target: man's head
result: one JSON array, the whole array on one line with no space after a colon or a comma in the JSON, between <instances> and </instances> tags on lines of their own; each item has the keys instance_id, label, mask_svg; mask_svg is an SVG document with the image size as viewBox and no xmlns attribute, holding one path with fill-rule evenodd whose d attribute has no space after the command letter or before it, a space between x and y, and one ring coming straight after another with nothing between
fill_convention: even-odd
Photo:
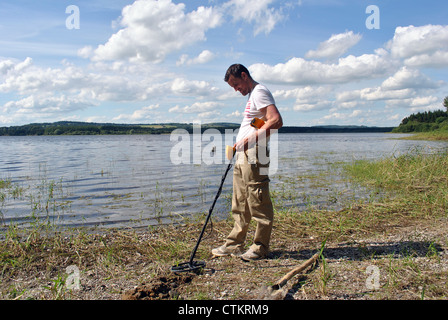
<instances>
[{"instance_id":1,"label":"man's head","mask_svg":"<svg viewBox=\"0 0 448 320\"><path fill-rule=\"evenodd\" d=\"M224 80L236 91L238 91L244 96L251 92L254 86L255 82L252 78L247 68L240 64L234 64L229 67L226 73Z\"/></svg>"}]
</instances>

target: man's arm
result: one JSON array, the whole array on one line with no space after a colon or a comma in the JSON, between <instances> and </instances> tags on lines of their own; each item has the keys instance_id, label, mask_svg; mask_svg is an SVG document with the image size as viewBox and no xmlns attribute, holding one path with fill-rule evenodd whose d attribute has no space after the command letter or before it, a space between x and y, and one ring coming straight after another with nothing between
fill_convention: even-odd
<instances>
[{"instance_id":1,"label":"man's arm","mask_svg":"<svg viewBox=\"0 0 448 320\"><path fill-rule=\"evenodd\" d=\"M282 118L277 108L273 103L265 108L261 109L261 112L264 113L264 117L265 124L258 130L254 132L254 134L238 142L234 146L237 151L247 150L249 146L250 147L257 141L259 136L266 138L270 136L272 130L276 130L280 129L283 125Z\"/></svg>"},{"instance_id":2,"label":"man's arm","mask_svg":"<svg viewBox=\"0 0 448 320\"><path fill-rule=\"evenodd\" d=\"M272 129L280 129L283 125L282 117L281 116L277 108L274 104L271 104L261 111L265 111L265 124L259 129L263 129L268 131ZM269 134L271 133L267 132L267 136L271 135Z\"/></svg>"}]
</instances>

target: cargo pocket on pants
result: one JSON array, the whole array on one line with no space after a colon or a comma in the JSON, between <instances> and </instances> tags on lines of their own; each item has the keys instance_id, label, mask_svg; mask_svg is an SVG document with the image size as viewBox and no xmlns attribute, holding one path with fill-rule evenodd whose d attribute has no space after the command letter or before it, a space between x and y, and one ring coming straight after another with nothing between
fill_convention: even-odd
<instances>
[{"instance_id":1,"label":"cargo pocket on pants","mask_svg":"<svg viewBox=\"0 0 448 320\"><path fill-rule=\"evenodd\" d=\"M250 207L258 211L263 211L270 207L265 207L270 205L270 201L269 186L267 183L262 183L260 184L253 184L249 186L250 198Z\"/></svg>"}]
</instances>

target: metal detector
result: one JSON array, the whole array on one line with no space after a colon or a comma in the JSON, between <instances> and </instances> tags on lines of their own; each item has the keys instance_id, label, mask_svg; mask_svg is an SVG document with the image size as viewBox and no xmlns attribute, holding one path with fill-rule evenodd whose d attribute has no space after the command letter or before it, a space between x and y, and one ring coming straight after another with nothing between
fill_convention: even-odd
<instances>
[{"instance_id":1,"label":"metal detector","mask_svg":"<svg viewBox=\"0 0 448 320\"><path fill-rule=\"evenodd\" d=\"M213 202L210 208L201 232L196 244L191 254L190 259L188 262L181 263L171 267L171 271L177 273L192 271L196 271L202 268L206 265L204 261L194 261L195 255L201 241L207 225L209 221L213 211L215 205L221 193L223 186L225 180L228 173L232 166L232 163L230 162L222 178L220 186Z\"/></svg>"}]
</instances>

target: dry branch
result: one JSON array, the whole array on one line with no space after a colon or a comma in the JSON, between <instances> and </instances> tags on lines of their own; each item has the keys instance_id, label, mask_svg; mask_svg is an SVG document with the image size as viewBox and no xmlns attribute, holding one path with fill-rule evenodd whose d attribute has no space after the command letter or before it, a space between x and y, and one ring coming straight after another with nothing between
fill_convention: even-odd
<instances>
[{"instance_id":1,"label":"dry branch","mask_svg":"<svg viewBox=\"0 0 448 320\"><path fill-rule=\"evenodd\" d=\"M290 271L284 276L274 285L272 286L272 290L277 290L281 288L293 277L297 274L303 271L313 264L317 259L319 255L320 254L316 254L306 261L299 266L295 268Z\"/></svg>"}]
</instances>

